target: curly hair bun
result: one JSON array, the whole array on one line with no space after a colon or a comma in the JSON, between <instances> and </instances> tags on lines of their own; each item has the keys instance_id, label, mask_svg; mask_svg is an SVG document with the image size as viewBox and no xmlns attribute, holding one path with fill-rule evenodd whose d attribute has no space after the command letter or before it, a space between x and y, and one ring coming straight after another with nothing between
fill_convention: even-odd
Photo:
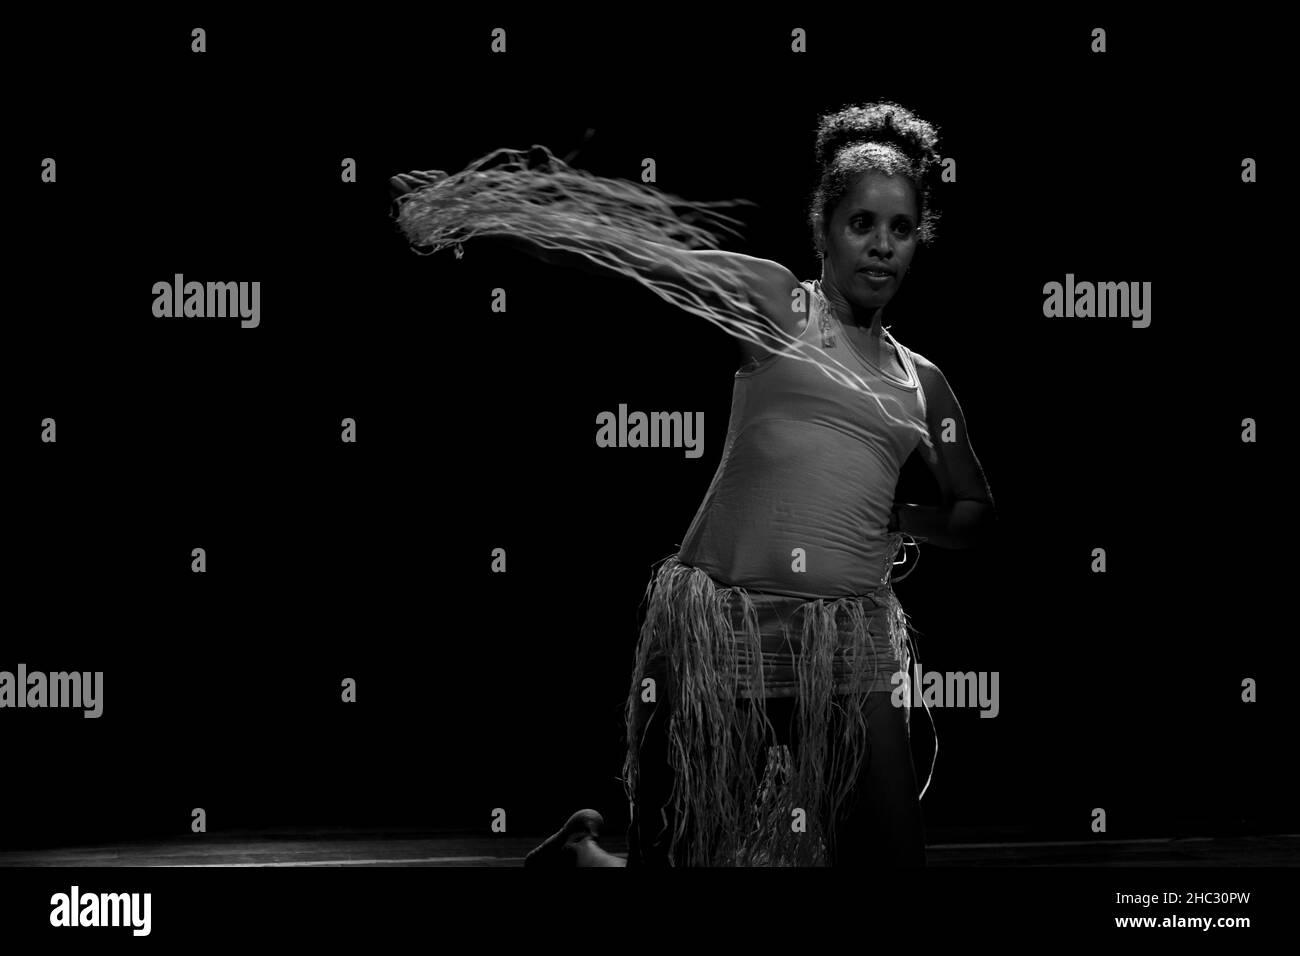
<instances>
[{"instance_id":1,"label":"curly hair bun","mask_svg":"<svg viewBox=\"0 0 1300 956\"><path fill-rule=\"evenodd\" d=\"M873 143L895 147L905 156L923 168L938 160L938 130L906 108L891 102L880 102L846 108L822 117L818 129L815 148L818 162L825 167L833 162L841 149L862 143Z\"/></svg>"}]
</instances>

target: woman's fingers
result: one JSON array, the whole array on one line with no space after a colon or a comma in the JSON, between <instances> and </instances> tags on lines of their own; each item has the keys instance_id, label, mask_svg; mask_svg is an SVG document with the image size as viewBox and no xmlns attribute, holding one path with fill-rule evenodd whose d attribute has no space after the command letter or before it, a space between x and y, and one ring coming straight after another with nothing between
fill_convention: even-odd
<instances>
[{"instance_id":1,"label":"woman's fingers","mask_svg":"<svg viewBox=\"0 0 1300 956\"><path fill-rule=\"evenodd\" d=\"M401 195L432 184L448 175L442 170L430 170L428 171L415 171L399 174L390 178L390 186L395 195Z\"/></svg>"}]
</instances>

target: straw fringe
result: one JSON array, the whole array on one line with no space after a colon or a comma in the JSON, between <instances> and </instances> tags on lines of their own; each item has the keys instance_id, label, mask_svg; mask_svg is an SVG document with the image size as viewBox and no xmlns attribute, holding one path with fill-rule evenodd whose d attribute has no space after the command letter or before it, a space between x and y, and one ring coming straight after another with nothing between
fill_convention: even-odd
<instances>
[{"instance_id":1,"label":"straw fringe","mask_svg":"<svg viewBox=\"0 0 1300 956\"><path fill-rule=\"evenodd\" d=\"M453 174L436 169L416 174L430 182L397 198L396 223L417 253L432 254L451 247L459 259L465 242L480 236L506 236L546 250L577 255L610 272L636 281L669 303L706 320L738 339L799 361L810 362L834 382L871 398L884 419L916 435L928 458L937 456L927 424L888 389L884 390L835 357L775 325L754 300L750 270L739 258L679 255L686 250L718 250L732 238L741 238L743 221L721 210L757 206L744 199L710 202L692 201L641 183L597 175L571 166L539 143L530 150L496 149ZM674 268L662 269L667 256Z\"/></svg>"},{"instance_id":2,"label":"straw fringe","mask_svg":"<svg viewBox=\"0 0 1300 956\"><path fill-rule=\"evenodd\" d=\"M871 595L809 601L801 605L800 647L791 647L797 681L796 748L779 745L767 712L760 628L752 600L745 588L720 586L704 572L670 557L664 560L646 590L647 612L641 628L626 711L628 749L622 777L629 801L635 801L640 774L639 749L650 710L667 707L669 762L675 774L671 799L674 826L668 856L673 866L826 865L834 859L836 830L848 809L848 797L862 772L870 746L861 695L874 684L879 666L868 624L874 619L887 622L894 658L909 672L910 621L887 583ZM656 702L642 701L642 679L656 679ZM794 831L795 809L802 809L807 832ZM843 680L836 680L835 660L843 660ZM733 601L739 612L741 627L734 625ZM902 543L892 542L894 555Z\"/></svg>"}]
</instances>

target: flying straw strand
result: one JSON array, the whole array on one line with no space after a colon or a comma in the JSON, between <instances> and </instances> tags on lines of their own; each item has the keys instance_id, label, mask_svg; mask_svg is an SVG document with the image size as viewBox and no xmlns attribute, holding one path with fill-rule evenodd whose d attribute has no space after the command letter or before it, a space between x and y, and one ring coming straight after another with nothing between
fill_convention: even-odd
<instances>
[{"instance_id":1,"label":"flying straw strand","mask_svg":"<svg viewBox=\"0 0 1300 956\"><path fill-rule=\"evenodd\" d=\"M579 255L600 267L630 277L676 307L707 320L731 336L795 360L811 362L837 384L871 397L889 423L917 431L928 454L935 454L926 423L908 415L899 397L877 391L861 376L822 350L783 331L752 302L741 265L712 257L673 254L679 252L720 249L724 237L740 237L741 221L720 210L756 204L744 199L709 202L690 201L634 182L603 177L572 167L537 144L528 151L501 148L487 154L454 175L437 170L397 177L404 182L424 184L398 197L397 222L417 253L432 254L451 247L460 258L464 242L479 236L522 239L542 249ZM671 271L661 268L669 256L676 265Z\"/></svg>"}]
</instances>

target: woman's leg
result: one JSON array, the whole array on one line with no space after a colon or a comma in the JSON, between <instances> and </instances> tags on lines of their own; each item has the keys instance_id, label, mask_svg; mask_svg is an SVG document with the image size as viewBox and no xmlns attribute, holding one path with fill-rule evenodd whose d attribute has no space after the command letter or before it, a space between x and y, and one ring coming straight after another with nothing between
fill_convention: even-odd
<instances>
[{"instance_id":1,"label":"woman's leg","mask_svg":"<svg viewBox=\"0 0 1300 956\"><path fill-rule=\"evenodd\" d=\"M925 867L925 842L923 822L905 708L894 706L890 692L866 694L862 702L867 720L870 748L865 767L851 796L847 817L837 829L836 867Z\"/></svg>"},{"instance_id":2,"label":"woman's leg","mask_svg":"<svg viewBox=\"0 0 1300 956\"><path fill-rule=\"evenodd\" d=\"M631 819L627 837L628 849L627 867L661 868L669 866L668 845L675 825L670 798L675 774L669 762L667 726L671 710L666 699L662 705L641 703L635 731L639 736L637 787L630 806Z\"/></svg>"},{"instance_id":3,"label":"woman's leg","mask_svg":"<svg viewBox=\"0 0 1300 956\"><path fill-rule=\"evenodd\" d=\"M637 791L631 807L631 822L628 834L628 867L669 867L668 850L676 824L671 797L675 776L669 757L668 723L671 711L665 699L657 704L644 704L637 723L640 728L639 771ZM774 727L779 744L790 744L795 700L784 698L766 700L766 714ZM738 708L754 707L754 701L742 698L737 701ZM692 838L689 820L683 841L688 845ZM762 779L765 767L760 763L757 778Z\"/></svg>"}]
</instances>

